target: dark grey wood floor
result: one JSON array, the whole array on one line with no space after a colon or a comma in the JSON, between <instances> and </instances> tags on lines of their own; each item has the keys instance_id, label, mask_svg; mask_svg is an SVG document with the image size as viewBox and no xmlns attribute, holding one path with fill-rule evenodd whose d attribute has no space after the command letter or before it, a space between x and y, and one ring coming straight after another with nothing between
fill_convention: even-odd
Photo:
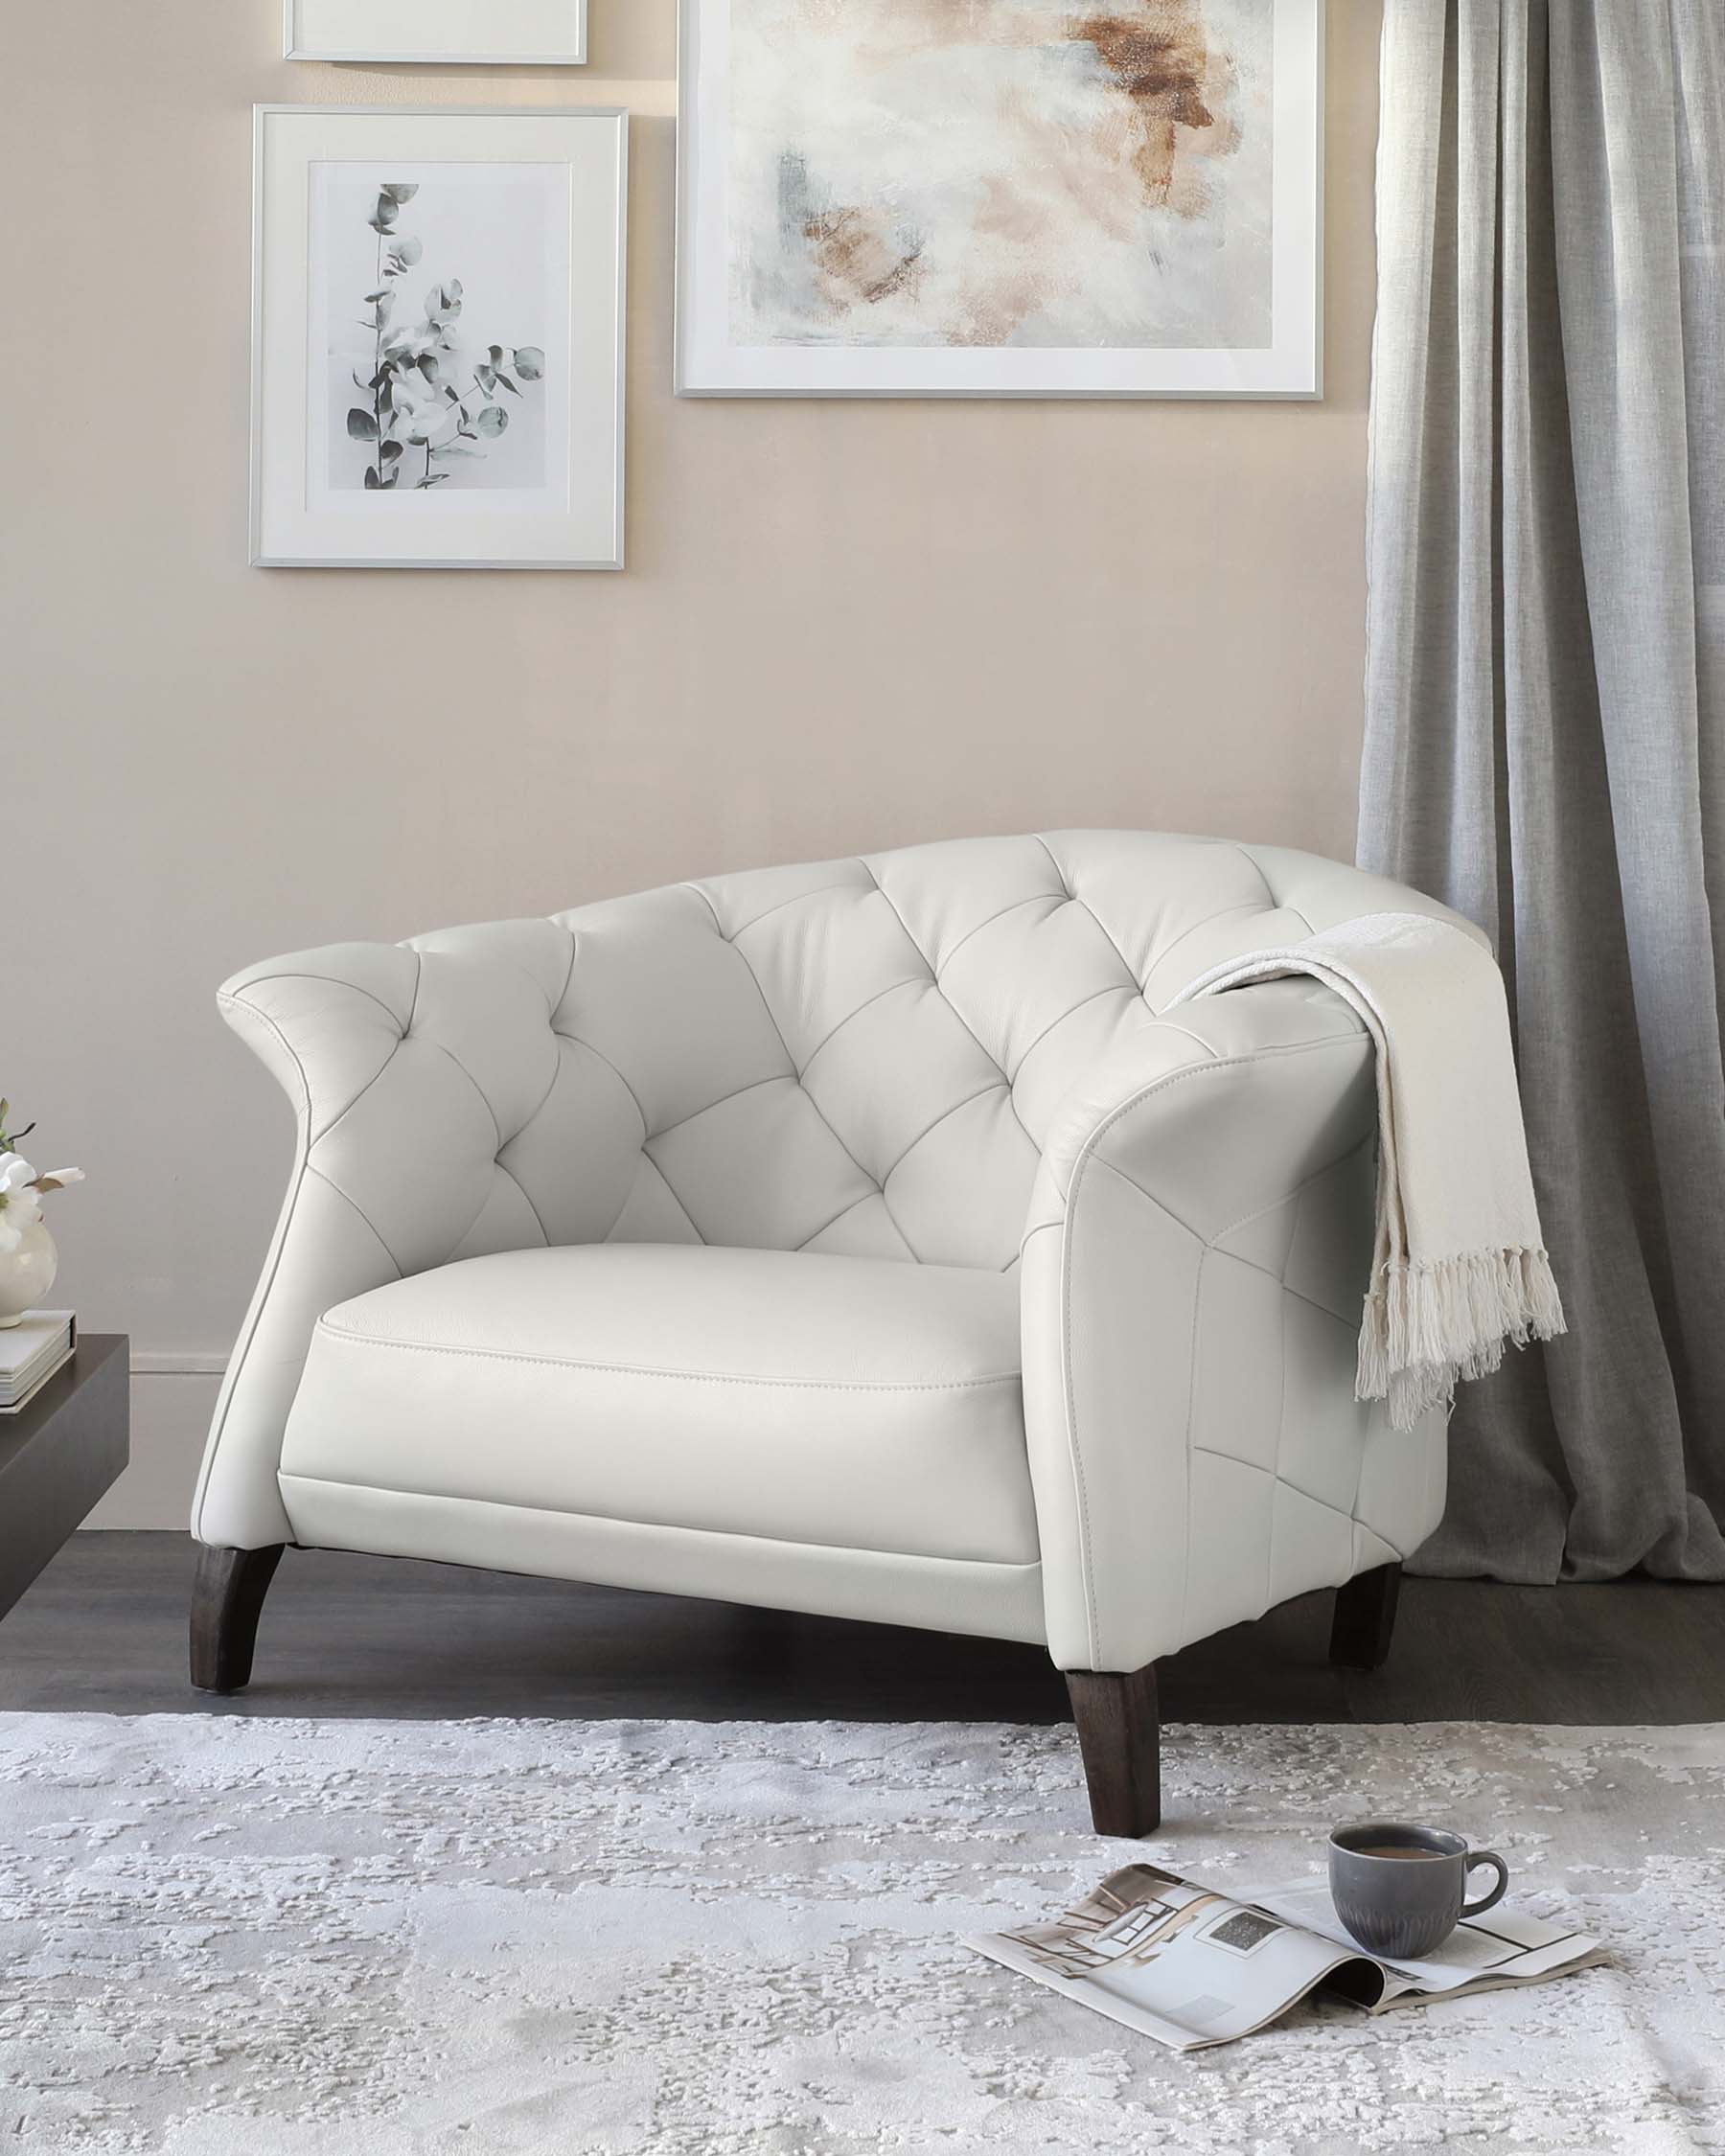
<instances>
[{"instance_id":1,"label":"dark grey wood floor","mask_svg":"<svg viewBox=\"0 0 1725 2156\"><path fill-rule=\"evenodd\" d=\"M0 1626L0 1709L435 1718L472 1715L1052 1721L1067 1716L1065 1689L1042 1649L335 1552L288 1550L264 1610L253 1686L226 1702L191 1692L186 1682L186 1615L193 1549L184 1535L107 1532L76 1535ZM1725 1589L1639 1582L1545 1589L1408 1580L1390 1665L1375 1676L1336 1671L1326 1664L1330 1595L1312 1595L1172 1657L1160 1670L1167 1720L1302 1721L1480 1719L1606 1724L1725 1720Z\"/></svg>"}]
</instances>

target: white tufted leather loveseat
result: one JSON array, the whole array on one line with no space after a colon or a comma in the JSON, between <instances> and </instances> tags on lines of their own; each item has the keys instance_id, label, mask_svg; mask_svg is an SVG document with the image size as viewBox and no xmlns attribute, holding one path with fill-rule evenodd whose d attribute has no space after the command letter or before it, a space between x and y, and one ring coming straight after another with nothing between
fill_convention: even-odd
<instances>
[{"instance_id":1,"label":"white tufted leather loveseat","mask_svg":"<svg viewBox=\"0 0 1725 2156\"><path fill-rule=\"evenodd\" d=\"M1314 982L1276 980L1162 1013L1179 988L1217 960L1388 907L1450 916L1433 902L1330 861L1281 849L1118 831L972 839L686 883L541 918L315 951L256 966L225 984L220 1007L295 1101L299 1152L282 1218L225 1380L194 1507L203 1559L194 1623L194 1680L221 1690L245 1682L262 1593L284 1544L402 1554L1042 1642L1071 1680L1098 1825L1140 1832L1156 1819L1153 1659L1303 1592L1370 1574L1377 1584L1338 1627L1342 1652L1382 1657L1398 1561L1437 1525L1445 1490L1442 1417L1402 1435L1352 1398L1355 1342L1371 1245L1374 1102L1369 1043L1351 1011Z\"/></svg>"}]
</instances>

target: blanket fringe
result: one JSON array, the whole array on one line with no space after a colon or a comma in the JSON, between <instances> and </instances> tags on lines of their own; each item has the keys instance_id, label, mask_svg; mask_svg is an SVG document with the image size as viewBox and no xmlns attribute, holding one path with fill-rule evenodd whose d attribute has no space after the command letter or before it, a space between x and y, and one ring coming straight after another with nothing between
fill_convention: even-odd
<instances>
[{"instance_id":1,"label":"blanket fringe","mask_svg":"<svg viewBox=\"0 0 1725 2156\"><path fill-rule=\"evenodd\" d=\"M1356 1397L1363 1401L1388 1399L1392 1427L1407 1431L1434 1407L1450 1405L1458 1382L1485 1376L1499 1367L1506 1342L1519 1345L1562 1335L1566 1327L1557 1289L1545 1249L1508 1248L1464 1253L1424 1263L1392 1259L1378 1266L1365 1302L1357 1369Z\"/></svg>"}]
</instances>

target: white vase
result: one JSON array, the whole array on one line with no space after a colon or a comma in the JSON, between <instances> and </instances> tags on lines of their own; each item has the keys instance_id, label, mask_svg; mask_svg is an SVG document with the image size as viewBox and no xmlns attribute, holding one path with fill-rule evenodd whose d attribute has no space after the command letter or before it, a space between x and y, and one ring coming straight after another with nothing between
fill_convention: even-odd
<instances>
[{"instance_id":1,"label":"white vase","mask_svg":"<svg viewBox=\"0 0 1725 2156\"><path fill-rule=\"evenodd\" d=\"M25 1229L18 1247L0 1254L0 1330L15 1326L25 1313L37 1305L50 1291L58 1271L58 1250L45 1222L37 1221Z\"/></svg>"}]
</instances>

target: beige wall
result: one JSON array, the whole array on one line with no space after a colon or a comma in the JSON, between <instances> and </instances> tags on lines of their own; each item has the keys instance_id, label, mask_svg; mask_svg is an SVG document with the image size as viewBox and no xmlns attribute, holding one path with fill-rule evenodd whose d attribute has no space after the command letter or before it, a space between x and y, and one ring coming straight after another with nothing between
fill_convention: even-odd
<instances>
[{"instance_id":1,"label":"beige wall","mask_svg":"<svg viewBox=\"0 0 1725 2156\"><path fill-rule=\"evenodd\" d=\"M17 8L8 22L0 161L7 225L3 835L6 1006L0 1085L40 1119L39 1158L81 1162L91 1181L55 1203L64 1295L91 1329L127 1329L138 1356L136 1464L104 1521L178 1525L213 1377L253 1279L288 1163L288 1108L214 1012L214 986L243 962L341 937L392 938L459 920L538 912L684 875L974 832L1089 822L1220 832L1350 854L1361 699L1366 389L1371 301L1377 0L1332 0L1328 63L1326 400L1320 403L677 402L670 395L674 0L592 0L591 65L579 72L292 67L276 58L278 0ZM252 102L627 103L632 109L628 573L618 576L257 571L246 566L250 110Z\"/></svg>"}]
</instances>

